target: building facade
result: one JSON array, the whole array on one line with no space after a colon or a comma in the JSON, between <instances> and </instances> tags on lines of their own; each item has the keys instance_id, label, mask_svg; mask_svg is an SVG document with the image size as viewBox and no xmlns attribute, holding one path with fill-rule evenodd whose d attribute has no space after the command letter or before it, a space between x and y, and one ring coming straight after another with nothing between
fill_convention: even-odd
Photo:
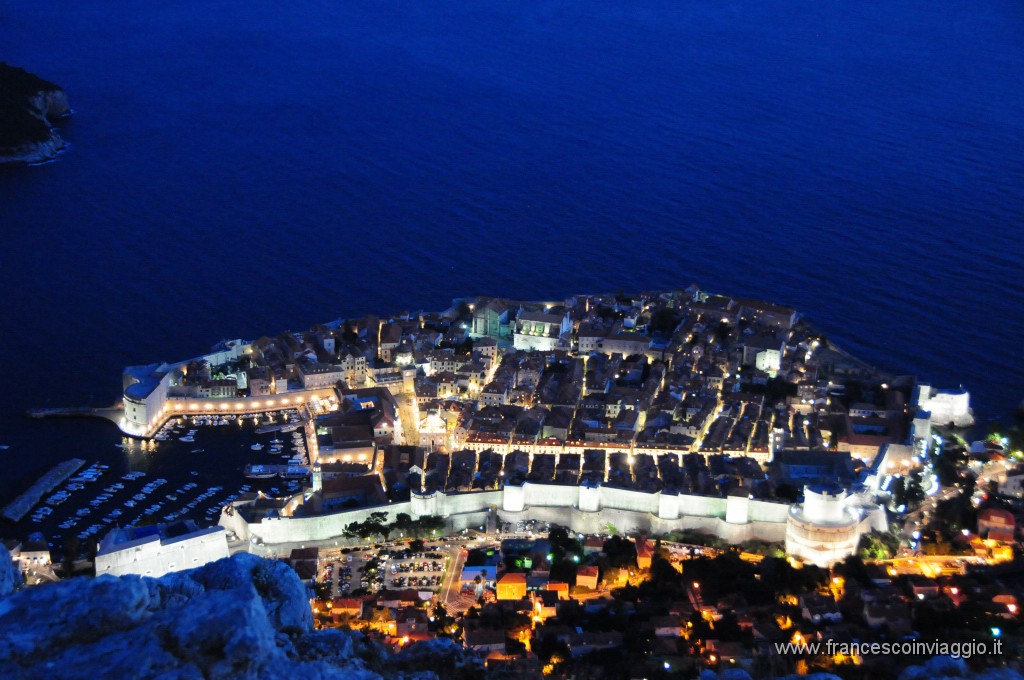
<instances>
[{"instance_id":1,"label":"building facade","mask_svg":"<svg viewBox=\"0 0 1024 680\"><path fill-rule=\"evenodd\" d=\"M125 529L115 528L108 533L100 543L95 562L96 575L110 574L117 576L129 574L158 577L170 572L195 568L207 563L229 556L226 532L223 527L217 526L198 529L192 523L180 523L175 525L163 525Z\"/></svg>"}]
</instances>

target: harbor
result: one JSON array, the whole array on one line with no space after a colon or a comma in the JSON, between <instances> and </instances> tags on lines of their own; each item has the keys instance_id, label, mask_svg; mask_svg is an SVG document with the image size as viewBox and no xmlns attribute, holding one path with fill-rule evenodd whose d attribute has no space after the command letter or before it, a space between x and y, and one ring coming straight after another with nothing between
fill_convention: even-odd
<instances>
[{"instance_id":1,"label":"harbor","mask_svg":"<svg viewBox=\"0 0 1024 680\"><path fill-rule=\"evenodd\" d=\"M222 507L248 494L286 495L300 491L310 468L303 417L295 409L246 418L227 416L185 416L169 419L150 441L123 436L110 446L116 452L99 460L73 459L60 464L42 476L4 510L1 516L12 523L15 535L40 537L55 551L75 541L79 550L85 553L112 528L191 520L204 527L218 523ZM273 473L247 478L246 470L258 465Z\"/></svg>"}]
</instances>

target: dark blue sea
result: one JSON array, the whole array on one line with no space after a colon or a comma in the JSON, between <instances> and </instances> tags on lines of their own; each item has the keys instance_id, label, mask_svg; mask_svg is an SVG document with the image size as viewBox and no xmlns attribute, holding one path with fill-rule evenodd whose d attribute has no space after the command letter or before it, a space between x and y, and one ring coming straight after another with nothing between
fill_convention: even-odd
<instances>
[{"instance_id":1,"label":"dark blue sea","mask_svg":"<svg viewBox=\"0 0 1024 680\"><path fill-rule=\"evenodd\" d=\"M171 477L198 465L210 480L239 469L239 456L192 458L173 447L143 456L122 454L116 429L100 421L29 421L21 415L29 407L111 403L118 395L122 365L195 356L223 337L247 338L361 313L445 308L453 297L475 293L547 299L585 292L700 286L793 304L844 348L886 369L969 390L981 420L1006 417L1023 396L1024 295L1024 6L1016 0L609 0L242 2L41 1L0 3L0 57L64 86L76 113L61 128L72 147L53 164L0 171L0 445L0 501L6 501L57 460L72 456Z\"/></svg>"}]
</instances>

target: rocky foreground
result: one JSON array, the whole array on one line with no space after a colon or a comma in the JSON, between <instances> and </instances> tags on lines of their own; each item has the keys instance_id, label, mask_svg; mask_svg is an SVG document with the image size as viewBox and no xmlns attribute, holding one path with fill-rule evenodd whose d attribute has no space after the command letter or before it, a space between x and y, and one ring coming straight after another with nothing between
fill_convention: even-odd
<instances>
[{"instance_id":1,"label":"rocky foreground","mask_svg":"<svg viewBox=\"0 0 1024 680\"><path fill-rule=\"evenodd\" d=\"M52 127L53 121L70 113L66 94L60 87L20 68L0 62L0 163L34 163L53 160L66 144Z\"/></svg>"},{"instance_id":2,"label":"rocky foreground","mask_svg":"<svg viewBox=\"0 0 1024 680\"><path fill-rule=\"evenodd\" d=\"M400 654L390 655L358 633L314 630L306 589L293 570L286 564L242 554L189 571L170 574L158 579L131 576L83 578L12 592L21 579L10 570L10 555L0 546L0 673L3 678L276 678L337 679L479 677L482 669L455 644L446 640L411 645Z\"/></svg>"},{"instance_id":3,"label":"rocky foreground","mask_svg":"<svg viewBox=\"0 0 1024 680\"><path fill-rule=\"evenodd\" d=\"M169 574L158 579L137 576L80 578L26 589L6 549L0 543L0 679L60 677L64 679L131 678L282 678L367 680L379 678L416 679L476 679L487 675L481 662L447 639L415 644L391 655L359 633L339 630L314 631L306 587L288 565L243 553L190 571ZM994 680L1019 680L1022 676L1005 668L974 676L963 661L939 657L922 666L907 668L900 680L924 680L928 678L984 678ZM739 668L717 674L705 670L699 680L749 680L750 676ZM818 674L803 677L815 680L833 680L837 676Z\"/></svg>"}]
</instances>

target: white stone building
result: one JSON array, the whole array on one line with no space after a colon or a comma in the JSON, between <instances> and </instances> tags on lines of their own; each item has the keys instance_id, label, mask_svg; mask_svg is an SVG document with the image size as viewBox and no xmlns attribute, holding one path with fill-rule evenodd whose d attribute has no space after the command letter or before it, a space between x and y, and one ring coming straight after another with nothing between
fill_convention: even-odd
<instances>
[{"instance_id":1,"label":"white stone building","mask_svg":"<svg viewBox=\"0 0 1024 680\"><path fill-rule=\"evenodd\" d=\"M931 414L931 422L936 425L944 425L952 423L957 427L970 427L974 422L973 412L970 406L970 393L962 388L954 390L942 390L934 388L927 384L919 384L915 396L915 403L918 408Z\"/></svg>"},{"instance_id":2,"label":"white stone building","mask_svg":"<svg viewBox=\"0 0 1024 680\"><path fill-rule=\"evenodd\" d=\"M555 349L558 345L561 337L570 333L572 329L572 322L568 314L560 315L543 312L532 312L522 311L518 316L513 337L513 344L516 350L539 351L549 351Z\"/></svg>"},{"instance_id":3,"label":"white stone building","mask_svg":"<svg viewBox=\"0 0 1024 680\"><path fill-rule=\"evenodd\" d=\"M197 529L192 522L180 522L173 525L158 525L128 529L114 528L101 540L95 561L96 575L111 574L117 576L128 574L158 577L170 572L191 569L229 556L225 529L220 526Z\"/></svg>"}]
</instances>

